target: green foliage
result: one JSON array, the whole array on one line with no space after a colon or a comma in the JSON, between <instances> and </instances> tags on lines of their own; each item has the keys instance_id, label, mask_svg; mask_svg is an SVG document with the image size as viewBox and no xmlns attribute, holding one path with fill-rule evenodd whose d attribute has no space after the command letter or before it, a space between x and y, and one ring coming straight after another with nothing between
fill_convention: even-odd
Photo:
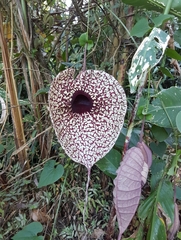
<instances>
[{"instance_id":1,"label":"green foliage","mask_svg":"<svg viewBox=\"0 0 181 240\"><path fill-rule=\"evenodd\" d=\"M90 238L93 236L94 230L98 228L106 231L109 225L113 186L112 181L116 175L116 171L120 164L129 122L132 117L135 95L131 95L128 83L128 76L132 93L137 93L137 87L142 84L143 73L146 73L146 82L142 89L143 96L140 101L135 120L133 124L134 128L130 137L129 148L136 145L139 140L141 131L141 123L145 120L144 138L153 152L153 160L147 184L143 190L143 194L137 215L139 220L131 222L132 226L124 234L123 239L167 239L167 231L173 222L174 204L174 182L176 182L176 199L181 201L181 187L179 178L181 137L181 107L180 103L181 95L179 66L181 59L181 31L180 27L181 11L181 3L176 0L171 1L171 6L166 10L168 0L130 0L116 1L113 6L107 2L91 6L89 10L89 24L87 28L88 18L87 5L80 6L80 12L70 9L70 16L62 1L51 1L28 1L29 13L25 5L22 9L25 27L32 26L31 30L26 28L26 33L31 33L31 41L23 42L22 36L27 36L17 27L22 26L17 19L17 8L13 5L14 31L13 43L11 55L15 80L17 84L17 92L21 108L25 134L27 141L24 146L30 160L30 177L26 180L17 161L15 138L13 134L13 121L9 104L10 92L6 92L6 81L3 69L2 57L0 53L0 95L5 100L8 110L7 120L1 125L0 159L1 184L0 203L0 215L4 222L0 228L0 238L7 240L17 232L13 239L51 239L44 227L50 222L49 229L55 239L62 237L69 239L78 238L84 232L81 213L85 202L84 193L86 178L85 169L80 166L69 161L57 142L52 131L47 130L51 125L49 117L47 95L52 78L67 67L73 67L79 71L82 67L84 47L88 49L87 68L104 70L114 75L124 86L127 93L128 105L128 110L123 129L113 149L93 167L88 199L88 206L89 217L87 222ZM7 2L5 7L1 2L4 22L11 20L11 6ZM43 217L30 224L33 210L41 212ZM127 11L131 9L126 4L135 6L133 14L135 18L128 19ZM59 220L56 224L54 216L57 210L60 214L63 228L59 228ZM173 34L173 49L167 43L169 33ZM131 70L128 70L133 54L137 51L137 58L132 61ZM42 167L42 161L51 158L56 160L50 160ZM126 19L125 24L127 31L124 30L121 19ZM36 173L41 171L38 186ZM68 173L68 178L64 178L64 168ZM181 240L181 232L177 232L177 238ZM60 208L57 208L57 199L60 199ZM140 43L146 35L146 41ZM169 19L170 29L166 24ZM135 45L142 46L136 50ZM66 188L63 189L62 179ZM51 229L53 223L55 228ZM120 40L118 36L123 36ZM25 46L30 43L30 47Z\"/></svg>"},{"instance_id":2,"label":"green foliage","mask_svg":"<svg viewBox=\"0 0 181 240\"><path fill-rule=\"evenodd\" d=\"M151 167L151 173L150 184L152 192L154 191L163 177L164 176L164 172L166 164L165 160L164 160L157 158L156 159L155 158Z\"/></svg>"},{"instance_id":3,"label":"green foliage","mask_svg":"<svg viewBox=\"0 0 181 240\"><path fill-rule=\"evenodd\" d=\"M116 175L116 171L118 168L120 164L121 156L120 152L114 149L112 149L107 155L96 163L96 164L99 168L100 169L107 175L111 177L113 179L114 179Z\"/></svg>"},{"instance_id":4,"label":"green foliage","mask_svg":"<svg viewBox=\"0 0 181 240\"><path fill-rule=\"evenodd\" d=\"M176 52L175 50L168 48L166 50L166 55L171 58L178 60L181 60L181 55Z\"/></svg>"},{"instance_id":5,"label":"green foliage","mask_svg":"<svg viewBox=\"0 0 181 240\"><path fill-rule=\"evenodd\" d=\"M160 14L159 16L151 19L151 25L148 20L149 19L142 17L144 18L142 18L135 24L130 33L133 36L142 37L147 33L154 27L160 27L164 22L174 18L174 16L172 15L166 14L168 15ZM154 26L153 25L154 23Z\"/></svg>"},{"instance_id":6,"label":"green foliage","mask_svg":"<svg viewBox=\"0 0 181 240\"><path fill-rule=\"evenodd\" d=\"M93 41L88 39L88 33L87 32L82 34L81 35L79 38L79 42L80 46L85 46L87 43L87 49L90 50L93 46Z\"/></svg>"},{"instance_id":7,"label":"green foliage","mask_svg":"<svg viewBox=\"0 0 181 240\"><path fill-rule=\"evenodd\" d=\"M49 86L47 86L47 87L39 89L36 93L36 97L37 96L40 94L44 94L48 93L49 89Z\"/></svg>"},{"instance_id":8,"label":"green foliage","mask_svg":"<svg viewBox=\"0 0 181 240\"><path fill-rule=\"evenodd\" d=\"M155 27L161 27L166 21L171 20L174 18L174 15L164 14L160 14L159 16L152 19L153 22Z\"/></svg>"},{"instance_id":9,"label":"green foliage","mask_svg":"<svg viewBox=\"0 0 181 240\"><path fill-rule=\"evenodd\" d=\"M177 234L177 238L180 239L181 239L181 232L178 232Z\"/></svg>"},{"instance_id":10,"label":"green foliage","mask_svg":"<svg viewBox=\"0 0 181 240\"><path fill-rule=\"evenodd\" d=\"M176 174L178 166L178 162L180 158L181 154L181 150L177 150L175 155L172 160L171 165L169 169L167 174L173 176Z\"/></svg>"},{"instance_id":11,"label":"green foliage","mask_svg":"<svg viewBox=\"0 0 181 240\"><path fill-rule=\"evenodd\" d=\"M138 218L139 216L141 222L145 224L145 220L148 227L148 233L147 238L150 239L166 239L166 227L170 228L173 223L174 217L174 207L173 192L173 188L171 182L165 179L160 181L159 182L157 188L153 191L152 192L148 198L140 204L140 206L138 210ZM160 211L161 211L163 215L158 215L159 210ZM166 218L166 222L164 221L164 217ZM167 227L166 225L167 222Z\"/></svg>"},{"instance_id":12,"label":"green foliage","mask_svg":"<svg viewBox=\"0 0 181 240\"><path fill-rule=\"evenodd\" d=\"M161 142L167 139L168 138L168 134L166 130L164 129L166 128L159 127L155 125L153 125L151 129L152 134L153 134L155 139L159 142Z\"/></svg>"},{"instance_id":13,"label":"green foliage","mask_svg":"<svg viewBox=\"0 0 181 240\"><path fill-rule=\"evenodd\" d=\"M176 126L179 132L181 133L181 111L179 112L178 113L176 117Z\"/></svg>"},{"instance_id":14,"label":"green foliage","mask_svg":"<svg viewBox=\"0 0 181 240\"><path fill-rule=\"evenodd\" d=\"M151 142L150 145L150 147L153 152L154 153L159 156L162 157L163 157L163 156L165 153L167 147L165 142L158 142L160 143Z\"/></svg>"},{"instance_id":15,"label":"green foliage","mask_svg":"<svg viewBox=\"0 0 181 240\"><path fill-rule=\"evenodd\" d=\"M43 170L40 176L40 178L38 186L40 188L44 186L46 186L55 182L62 177L63 173L64 173L64 169L62 165L61 164L57 164L56 166L56 161L54 160L49 160L44 166Z\"/></svg>"},{"instance_id":16,"label":"green foliage","mask_svg":"<svg viewBox=\"0 0 181 240\"><path fill-rule=\"evenodd\" d=\"M153 10L162 13L165 9L168 3L168 0L133 0L135 1L129 0L123 0L124 3L130 5L137 6L135 7L143 8L149 10ZM177 17L181 18L181 6L177 0L172 0L171 3L170 13Z\"/></svg>"},{"instance_id":17,"label":"green foliage","mask_svg":"<svg viewBox=\"0 0 181 240\"><path fill-rule=\"evenodd\" d=\"M159 69L163 74L172 79L174 79L174 77L170 72L168 69L169 68L164 67L160 67Z\"/></svg>"},{"instance_id":18,"label":"green foliage","mask_svg":"<svg viewBox=\"0 0 181 240\"><path fill-rule=\"evenodd\" d=\"M43 226L38 222L33 222L31 223L26 226L20 231L11 239L16 240L42 240L44 239L43 236L37 236L37 234L41 232L43 230Z\"/></svg>"},{"instance_id":19,"label":"green foliage","mask_svg":"<svg viewBox=\"0 0 181 240\"><path fill-rule=\"evenodd\" d=\"M143 37L150 29L151 31L151 28L148 23L148 20L145 18L141 18L134 26L131 31L132 32L130 32L132 36Z\"/></svg>"},{"instance_id":20,"label":"green foliage","mask_svg":"<svg viewBox=\"0 0 181 240\"><path fill-rule=\"evenodd\" d=\"M176 123L176 119L177 115L181 110L181 106L179 101L177 100L181 98L181 89L177 87L172 87L168 89L164 89L157 94L155 96L155 100L153 100L152 104L149 105L148 109L148 113L152 115L150 122L151 123L161 127L168 128L175 128L177 127Z\"/></svg>"}]
</instances>

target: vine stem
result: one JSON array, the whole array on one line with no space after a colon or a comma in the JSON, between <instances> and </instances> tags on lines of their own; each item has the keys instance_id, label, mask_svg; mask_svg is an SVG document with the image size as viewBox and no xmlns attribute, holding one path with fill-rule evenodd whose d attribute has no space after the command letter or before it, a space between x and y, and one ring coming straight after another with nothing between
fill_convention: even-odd
<instances>
[{"instance_id":1,"label":"vine stem","mask_svg":"<svg viewBox=\"0 0 181 240\"><path fill-rule=\"evenodd\" d=\"M86 240L87 238L87 233L88 233L86 225L86 213L88 202L88 191L90 182L91 168L86 169L88 170L87 177L86 189L85 194L85 199L83 213L83 223L85 231L85 235L82 240Z\"/></svg>"},{"instance_id":2,"label":"vine stem","mask_svg":"<svg viewBox=\"0 0 181 240\"><path fill-rule=\"evenodd\" d=\"M128 148L128 147L130 140L134 125L134 121L136 116L137 111L140 99L142 95L142 91L144 87L145 83L147 79L147 72L146 70L143 74L140 84L138 88L138 89L135 99L134 105L132 110L132 114L128 125L128 129L127 134L125 140L123 151L123 155L125 154Z\"/></svg>"},{"instance_id":3,"label":"vine stem","mask_svg":"<svg viewBox=\"0 0 181 240\"><path fill-rule=\"evenodd\" d=\"M171 7L172 1L173 0L168 0L166 7L164 11L164 15L169 13Z\"/></svg>"}]
</instances>

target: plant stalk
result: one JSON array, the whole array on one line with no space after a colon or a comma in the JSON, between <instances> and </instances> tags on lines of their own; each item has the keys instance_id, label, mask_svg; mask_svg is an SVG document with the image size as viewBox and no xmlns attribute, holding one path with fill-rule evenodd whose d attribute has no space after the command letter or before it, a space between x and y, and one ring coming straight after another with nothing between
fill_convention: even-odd
<instances>
[{"instance_id":1,"label":"plant stalk","mask_svg":"<svg viewBox=\"0 0 181 240\"><path fill-rule=\"evenodd\" d=\"M132 111L132 114L128 125L128 129L127 134L125 140L124 148L123 151L123 155L125 154L128 149L128 147L130 140L134 125L134 121L136 116L137 111L140 99L142 95L142 91L144 86L147 79L147 72L146 70L143 74L141 83L140 83L137 93Z\"/></svg>"},{"instance_id":2,"label":"plant stalk","mask_svg":"<svg viewBox=\"0 0 181 240\"><path fill-rule=\"evenodd\" d=\"M168 0L166 7L164 11L164 15L168 14L170 11L170 10L173 0Z\"/></svg>"},{"instance_id":3,"label":"plant stalk","mask_svg":"<svg viewBox=\"0 0 181 240\"><path fill-rule=\"evenodd\" d=\"M15 82L12 65L10 59L10 57L8 47L6 40L4 36L3 29L2 14L0 10L0 45L2 53L2 57L4 68L5 77L9 94L10 98L11 111L12 115L14 130L15 142L17 150L18 149L25 144L24 128L23 125L21 112L17 95L16 83ZM18 157L22 170L26 170L30 169L29 163L27 155L27 150L25 149L21 149L23 150L18 153Z\"/></svg>"}]
</instances>

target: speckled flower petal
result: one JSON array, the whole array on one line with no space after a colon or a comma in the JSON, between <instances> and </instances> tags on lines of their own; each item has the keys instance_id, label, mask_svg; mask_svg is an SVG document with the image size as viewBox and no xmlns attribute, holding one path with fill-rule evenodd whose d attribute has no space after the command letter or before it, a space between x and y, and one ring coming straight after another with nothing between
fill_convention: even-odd
<instances>
[{"instance_id":1,"label":"speckled flower petal","mask_svg":"<svg viewBox=\"0 0 181 240\"><path fill-rule=\"evenodd\" d=\"M115 143L123 125L127 107L126 102L126 97L123 89L114 77L102 71L94 70L81 71L78 76L74 79L74 69L67 69L66 71L60 72L51 84L49 95L49 106L52 123L59 141L62 147L70 158L75 161L84 165L89 169L100 159L108 153Z\"/></svg>"}]
</instances>

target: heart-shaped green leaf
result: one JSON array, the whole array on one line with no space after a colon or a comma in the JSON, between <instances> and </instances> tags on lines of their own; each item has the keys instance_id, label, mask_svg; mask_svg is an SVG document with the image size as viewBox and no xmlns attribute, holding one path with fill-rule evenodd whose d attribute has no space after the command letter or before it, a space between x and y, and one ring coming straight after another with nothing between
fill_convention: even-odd
<instances>
[{"instance_id":1,"label":"heart-shaped green leaf","mask_svg":"<svg viewBox=\"0 0 181 240\"><path fill-rule=\"evenodd\" d=\"M93 46L93 41L88 39L88 33L86 32L82 34L81 35L79 38L79 42L80 46L85 46L87 43L87 50L90 50Z\"/></svg>"},{"instance_id":2,"label":"heart-shaped green leaf","mask_svg":"<svg viewBox=\"0 0 181 240\"><path fill-rule=\"evenodd\" d=\"M139 20L134 26L131 31L131 35L133 36L142 37L150 30L151 30L151 28L148 23L148 20L145 18L143 18Z\"/></svg>"},{"instance_id":3,"label":"heart-shaped green leaf","mask_svg":"<svg viewBox=\"0 0 181 240\"><path fill-rule=\"evenodd\" d=\"M59 163L56 167L56 162L55 160L51 160L46 163L40 176L40 180L38 186L38 188L45 186L46 186L55 182L61 177L62 177L63 173L64 173L64 169L62 165L60 164Z\"/></svg>"},{"instance_id":4,"label":"heart-shaped green leaf","mask_svg":"<svg viewBox=\"0 0 181 240\"><path fill-rule=\"evenodd\" d=\"M161 157L162 157L166 150L166 143L164 142L160 142L157 144L153 142L151 144L150 142L150 147L153 152L157 155Z\"/></svg>"},{"instance_id":5,"label":"heart-shaped green leaf","mask_svg":"<svg viewBox=\"0 0 181 240\"><path fill-rule=\"evenodd\" d=\"M169 20L175 17L173 15L165 14L160 14L159 16L153 19L153 23L155 24L155 27L160 27L164 22Z\"/></svg>"},{"instance_id":6,"label":"heart-shaped green leaf","mask_svg":"<svg viewBox=\"0 0 181 240\"><path fill-rule=\"evenodd\" d=\"M44 239L43 236L37 236L37 233L40 233L43 229L43 227L41 223L37 222L33 222L31 223L26 226L20 231L16 234L14 235L12 239L15 240L42 240Z\"/></svg>"},{"instance_id":7,"label":"heart-shaped green leaf","mask_svg":"<svg viewBox=\"0 0 181 240\"><path fill-rule=\"evenodd\" d=\"M88 33L86 32L82 34L81 35L79 38L79 42L80 46L84 46L88 41Z\"/></svg>"},{"instance_id":8,"label":"heart-shaped green leaf","mask_svg":"<svg viewBox=\"0 0 181 240\"><path fill-rule=\"evenodd\" d=\"M166 129L155 125L153 125L151 131L153 134L155 138L158 142L162 142L167 138L168 138L169 135L168 134L166 130L164 130Z\"/></svg>"}]
</instances>

